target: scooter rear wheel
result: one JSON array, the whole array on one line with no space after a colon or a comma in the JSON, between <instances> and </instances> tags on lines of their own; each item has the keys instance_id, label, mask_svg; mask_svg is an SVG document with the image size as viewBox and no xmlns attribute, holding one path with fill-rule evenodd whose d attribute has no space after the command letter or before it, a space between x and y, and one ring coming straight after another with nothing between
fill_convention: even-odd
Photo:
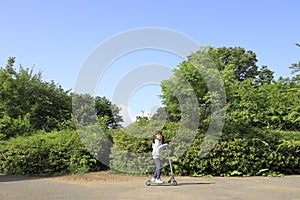
<instances>
[{"instance_id":1,"label":"scooter rear wheel","mask_svg":"<svg viewBox=\"0 0 300 200\"><path fill-rule=\"evenodd\" d=\"M146 183L147 186L151 186L151 181L149 180L147 180Z\"/></svg>"}]
</instances>

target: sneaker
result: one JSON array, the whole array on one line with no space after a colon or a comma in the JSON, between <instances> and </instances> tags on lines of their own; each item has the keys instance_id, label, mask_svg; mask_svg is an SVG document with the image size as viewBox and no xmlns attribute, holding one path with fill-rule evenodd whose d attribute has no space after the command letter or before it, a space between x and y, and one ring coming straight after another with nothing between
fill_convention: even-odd
<instances>
[{"instance_id":1,"label":"sneaker","mask_svg":"<svg viewBox=\"0 0 300 200\"><path fill-rule=\"evenodd\" d=\"M156 183L160 184L165 183L160 179L156 179L155 182Z\"/></svg>"},{"instance_id":2,"label":"sneaker","mask_svg":"<svg viewBox=\"0 0 300 200\"><path fill-rule=\"evenodd\" d=\"M151 180L151 182L155 182L157 180L153 177Z\"/></svg>"}]
</instances>

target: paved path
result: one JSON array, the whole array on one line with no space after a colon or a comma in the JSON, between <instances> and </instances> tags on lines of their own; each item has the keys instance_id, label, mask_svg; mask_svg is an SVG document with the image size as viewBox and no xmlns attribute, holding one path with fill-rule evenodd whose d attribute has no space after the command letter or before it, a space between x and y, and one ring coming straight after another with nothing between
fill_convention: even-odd
<instances>
[{"instance_id":1,"label":"paved path","mask_svg":"<svg viewBox=\"0 0 300 200\"><path fill-rule=\"evenodd\" d=\"M55 179L48 178L39 179L22 177L0 176L0 200L32 200L36 199L40 200L47 199L77 200L108 199L160 199L166 199L170 200L175 199L208 199L215 200L222 199L243 200L256 199L273 200L277 199L284 200L300 200L300 176L272 177L274 178L261 177L235 178L237 177L225 178L221 177L207 178L177 177L178 186L153 186L147 187L145 184L145 177L141 177L132 181L120 183L94 183L76 183L60 181Z\"/></svg>"}]
</instances>

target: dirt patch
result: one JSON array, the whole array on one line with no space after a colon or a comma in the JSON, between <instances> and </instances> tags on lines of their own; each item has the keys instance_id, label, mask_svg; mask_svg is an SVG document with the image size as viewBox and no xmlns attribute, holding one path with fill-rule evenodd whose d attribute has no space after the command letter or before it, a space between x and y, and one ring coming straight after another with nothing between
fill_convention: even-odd
<instances>
[{"instance_id":1,"label":"dirt patch","mask_svg":"<svg viewBox=\"0 0 300 200\"><path fill-rule=\"evenodd\" d=\"M104 171L100 172L97 172L82 174L71 175L67 176L63 176L47 178L48 181L55 181L71 183L86 184L115 184L120 183L120 184L129 182L133 183L134 182L146 181L145 180L150 177L146 176L135 176L131 175L115 174L108 171Z\"/></svg>"}]
</instances>

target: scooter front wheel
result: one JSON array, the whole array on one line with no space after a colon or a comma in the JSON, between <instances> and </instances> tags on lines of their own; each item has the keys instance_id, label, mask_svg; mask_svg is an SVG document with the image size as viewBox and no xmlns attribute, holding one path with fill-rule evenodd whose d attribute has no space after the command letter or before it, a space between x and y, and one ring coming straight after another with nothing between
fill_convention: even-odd
<instances>
[{"instance_id":1,"label":"scooter front wheel","mask_svg":"<svg viewBox=\"0 0 300 200\"><path fill-rule=\"evenodd\" d=\"M172 184L173 186L177 186L177 181L175 180L173 180Z\"/></svg>"}]
</instances>

